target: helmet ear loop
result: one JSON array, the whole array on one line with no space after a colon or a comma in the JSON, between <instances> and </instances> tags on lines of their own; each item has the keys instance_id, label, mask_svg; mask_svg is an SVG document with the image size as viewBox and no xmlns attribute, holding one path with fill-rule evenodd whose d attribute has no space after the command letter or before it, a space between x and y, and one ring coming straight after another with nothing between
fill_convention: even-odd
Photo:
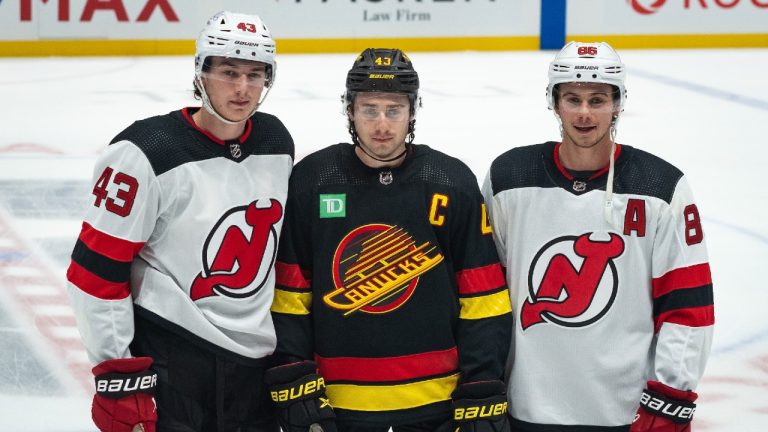
<instances>
[{"instance_id":1,"label":"helmet ear loop","mask_svg":"<svg viewBox=\"0 0 768 432\"><path fill-rule=\"evenodd\" d=\"M347 104L345 108L345 113L347 116L347 122L348 120L347 128L352 140L352 143L356 146L360 146L358 135L355 128L352 110L352 104ZM344 98L344 95L341 96Z\"/></svg>"},{"instance_id":2,"label":"helmet ear loop","mask_svg":"<svg viewBox=\"0 0 768 432\"><path fill-rule=\"evenodd\" d=\"M550 106L548 107L553 113L557 120L561 140L563 139L565 135L563 123L558 111L558 106L556 102L555 103L554 107Z\"/></svg>"},{"instance_id":3,"label":"helmet ear loop","mask_svg":"<svg viewBox=\"0 0 768 432\"><path fill-rule=\"evenodd\" d=\"M415 138L415 125L416 121L413 117L409 122L406 143L408 145L412 144Z\"/></svg>"},{"instance_id":4,"label":"helmet ear loop","mask_svg":"<svg viewBox=\"0 0 768 432\"><path fill-rule=\"evenodd\" d=\"M416 114L418 110L423 107L422 100L420 96L416 96L414 100L412 101L411 118L409 121L406 142L407 146L408 145L412 144L415 138L415 132Z\"/></svg>"},{"instance_id":5,"label":"helmet ear loop","mask_svg":"<svg viewBox=\"0 0 768 432\"><path fill-rule=\"evenodd\" d=\"M617 111L613 113L609 129L610 138L612 143L616 143L617 127L619 116L621 111Z\"/></svg>"},{"instance_id":6,"label":"helmet ear loop","mask_svg":"<svg viewBox=\"0 0 768 432\"><path fill-rule=\"evenodd\" d=\"M261 95L260 99L249 116L250 117L254 115L265 101L269 93L273 87L276 77L276 72L277 64L276 62L272 65L267 65L268 70L267 75L264 86L264 90Z\"/></svg>"}]
</instances>

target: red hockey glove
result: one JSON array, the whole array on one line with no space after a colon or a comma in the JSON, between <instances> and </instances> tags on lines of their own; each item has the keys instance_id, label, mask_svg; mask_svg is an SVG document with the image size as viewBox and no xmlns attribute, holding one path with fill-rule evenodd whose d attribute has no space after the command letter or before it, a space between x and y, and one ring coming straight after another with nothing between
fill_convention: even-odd
<instances>
[{"instance_id":1,"label":"red hockey glove","mask_svg":"<svg viewBox=\"0 0 768 432\"><path fill-rule=\"evenodd\" d=\"M480 381L461 385L452 393L453 403L453 432L510 432L510 427L507 412L507 401L504 383L500 381Z\"/></svg>"},{"instance_id":2,"label":"red hockey glove","mask_svg":"<svg viewBox=\"0 0 768 432\"><path fill-rule=\"evenodd\" d=\"M265 381L269 389L271 398L275 403L279 411L278 418L282 430L286 432L299 432L316 431L319 425L321 431L330 432L336 432L335 414L325 392L325 384L323 379L317 372L317 364L312 361L302 361L268 369L265 376Z\"/></svg>"},{"instance_id":3,"label":"red hockey glove","mask_svg":"<svg viewBox=\"0 0 768 432\"><path fill-rule=\"evenodd\" d=\"M96 391L92 406L92 419L101 432L132 432L137 425L146 432L155 432L157 416L153 395L157 382L157 375L149 369L153 361L150 357L131 358L107 360L94 367L92 371L95 376Z\"/></svg>"},{"instance_id":4,"label":"red hockey glove","mask_svg":"<svg viewBox=\"0 0 768 432\"><path fill-rule=\"evenodd\" d=\"M694 402L697 398L697 394L692 391L683 391L672 388L656 381L649 381L647 389L641 394L640 406L634 419L630 431L634 432L691 432L691 427L690 423L696 408Z\"/></svg>"}]
</instances>

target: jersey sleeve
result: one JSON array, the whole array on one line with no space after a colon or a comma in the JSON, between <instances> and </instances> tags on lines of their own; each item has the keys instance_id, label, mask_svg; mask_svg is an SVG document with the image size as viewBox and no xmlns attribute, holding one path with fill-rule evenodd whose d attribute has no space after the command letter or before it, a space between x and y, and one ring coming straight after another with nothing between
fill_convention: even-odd
<instances>
[{"instance_id":1,"label":"jersey sleeve","mask_svg":"<svg viewBox=\"0 0 768 432\"><path fill-rule=\"evenodd\" d=\"M460 311L456 338L459 352L459 366L461 370L463 382L467 382L502 379L511 339L512 323L512 312L509 292L506 284L493 240L491 227L487 219L487 210L479 189L475 184L474 190L464 200L461 217L454 220L453 245L452 255L457 285Z\"/></svg>"},{"instance_id":2,"label":"jersey sleeve","mask_svg":"<svg viewBox=\"0 0 768 432\"><path fill-rule=\"evenodd\" d=\"M712 280L700 215L685 177L681 177L669 206L660 216L658 230L652 256L652 293L656 341L654 357L654 379L679 390L694 390L704 371L711 347L714 319L713 292Z\"/></svg>"},{"instance_id":3,"label":"jersey sleeve","mask_svg":"<svg viewBox=\"0 0 768 432\"><path fill-rule=\"evenodd\" d=\"M502 227L507 225L503 211L504 207L498 201L493 192L493 187L490 168L482 185L482 193L486 207L488 220L491 227L496 226ZM499 258L503 266L507 261L506 252L507 248L506 245L505 230L493 230L493 237Z\"/></svg>"},{"instance_id":4,"label":"jersey sleeve","mask_svg":"<svg viewBox=\"0 0 768 432\"><path fill-rule=\"evenodd\" d=\"M279 362L288 362L313 359L314 351L314 335L312 317L312 294L311 283L312 277L311 232L308 217L311 213L300 204L311 199L304 194L305 200L300 200L294 187L289 188L285 220L282 229L277 261L275 265L276 275L275 294L271 310L277 336L277 347L275 353Z\"/></svg>"},{"instance_id":5,"label":"jersey sleeve","mask_svg":"<svg viewBox=\"0 0 768 432\"><path fill-rule=\"evenodd\" d=\"M96 364L108 359L130 357L129 345L133 338L134 326L130 279L131 264L153 231L157 217L159 205L159 190L154 171L142 151L129 141L121 141L109 146L95 164L92 186L93 199L88 206L80 234L73 251L67 272L68 292L76 317L78 327L90 360Z\"/></svg>"}]
</instances>

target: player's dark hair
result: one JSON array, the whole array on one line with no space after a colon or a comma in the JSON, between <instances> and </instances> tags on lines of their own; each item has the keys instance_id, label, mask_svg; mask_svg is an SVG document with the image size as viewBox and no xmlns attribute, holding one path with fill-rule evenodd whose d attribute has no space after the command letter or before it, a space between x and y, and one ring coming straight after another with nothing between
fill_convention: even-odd
<instances>
[{"instance_id":1,"label":"player's dark hair","mask_svg":"<svg viewBox=\"0 0 768 432\"><path fill-rule=\"evenodd\" d=\"M212 57L209 56L204 59L202 69L203 74L209 72L212 66ZM197 81L193 80L193 95L196 100L202 100L202 95L201 91L198 87Z\"/></svg>"}]
</instances>

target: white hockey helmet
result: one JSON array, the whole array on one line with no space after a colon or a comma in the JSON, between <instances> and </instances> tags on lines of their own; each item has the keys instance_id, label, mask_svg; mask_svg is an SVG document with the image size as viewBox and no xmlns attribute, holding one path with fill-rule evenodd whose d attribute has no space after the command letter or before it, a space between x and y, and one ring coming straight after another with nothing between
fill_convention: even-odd
<instances>
[{"instance_id":1,"label":"white hockey helmet","mask_svg":"<svg viewBox=\"0 0 768 432\"><path fill-rule=\"evenodd\" d=\"M626 74L625 67L615 50L607 42L592 43L570 42L560 50L549 66L548 75L547 100L549 109L554 110L555 104L554 90L556 85L569 82L584 83L602 83L614 86L619 91L618 104L618 112L622 112L626 96L625 80Z\"/></svg>"},{"instance_id":2,"label":"white hockey helmet","mask_svg":"<svg viewBox=\"0 0 768 432\"><path fill-rule=\"evenodd\" d=\"M267 89L263 94L254 112L264 100L276 76L276 63L275 58L276 44L270 32L259 16L225 11L221 11L210 18L196 40L195 71L195 82L201 94L204 106L210 113L226 123L233 123L219 116L212 107L202 81L202 75L206 66L206 58L213 56L226 57L260 62L266 64L266 76L265 85Z\"/></svg>"}]
</instances>

